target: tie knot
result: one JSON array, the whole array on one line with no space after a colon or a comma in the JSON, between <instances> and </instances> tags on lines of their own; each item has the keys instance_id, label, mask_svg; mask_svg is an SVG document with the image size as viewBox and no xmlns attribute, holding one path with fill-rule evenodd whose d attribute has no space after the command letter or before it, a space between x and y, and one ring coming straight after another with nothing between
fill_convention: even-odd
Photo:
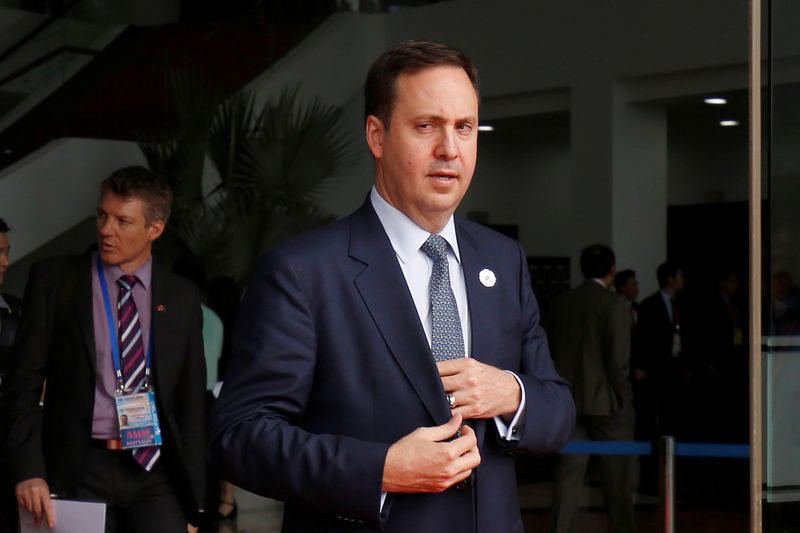
<instances>
[{"instance_id":1,"label":"tie knot","mask_svg":"<svg viewBox=\"0 0 800 533\"><path fill-rule=\"evenodd\" d=\"M134 285L138 282L138 278L133 275L122 275L117 281L117 283L127 290L131 290Z\"/></svg>"},{"instance_id":2,"label":"tie knot","mask_svg":"<svg viewBox=\"0 0 800 533\"><path fill-rule=\"evenodd\" d=\"M447 257L447 242L442 236L431 234L423 244L421 248L435 263L442 261L446 261Z\"/></svg>"}]
</instances>

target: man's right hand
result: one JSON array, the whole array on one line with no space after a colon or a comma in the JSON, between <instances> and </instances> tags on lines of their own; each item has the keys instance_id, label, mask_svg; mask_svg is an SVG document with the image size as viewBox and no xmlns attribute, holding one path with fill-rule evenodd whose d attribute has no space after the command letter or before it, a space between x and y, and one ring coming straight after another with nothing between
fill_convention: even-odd
<instances>
[{"instance_id":1,"label":"man's right hand","mask_svg":"<svg viewBox=\"0 0 800 533\"><path fill-rule=\"evenodd\" d=\"M462 423L461 414L456 414L445 425L419 428L393 444L389 449L386 457L383 478L383 492L412 493L441 492L470 476L472 470L478 466L481 460L474 431L468 426L462 426L461 436L449 442L444 441L456 434Z\"/></svg>"},{"instance_id":2,"label":"man's right hand","mask_svg":"<svg viewBox=\"0 0 800 533\"><path fill-rule=\"evenodd\" d=\"M55 527L54 507L50 495L50 490L46 481L41 478L33 478L18 483L15 487L15 494L19 506L35 514L35 525L39 527L42 523L43 513L47 519L47 523L50 528Z\"/></svg>"}]
</instances>

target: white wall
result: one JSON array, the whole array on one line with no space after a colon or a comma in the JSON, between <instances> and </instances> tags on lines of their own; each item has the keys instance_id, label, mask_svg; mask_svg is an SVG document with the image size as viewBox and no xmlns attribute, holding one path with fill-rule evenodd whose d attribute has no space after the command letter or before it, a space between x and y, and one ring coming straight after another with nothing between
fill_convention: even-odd
<instances>
[{"instance_id":1,"label":"white wall","mask_svg":"<svg viewBox=\"0 0 800 533\"><path fill-rule=\"evenodd\" d=\"M479 154L476 172L470 189L458 210L458 214L466 217L469 211L487 211L490 224L515 224L519 226L519 239L529 256L565 256L563 240L568 231L569 184L570 170L569 148L567 139L543 140L538 132L525 133L521 132L505 133L501 126L495 132L481 132L479 140Z\"/></svg>"}]
</instances>

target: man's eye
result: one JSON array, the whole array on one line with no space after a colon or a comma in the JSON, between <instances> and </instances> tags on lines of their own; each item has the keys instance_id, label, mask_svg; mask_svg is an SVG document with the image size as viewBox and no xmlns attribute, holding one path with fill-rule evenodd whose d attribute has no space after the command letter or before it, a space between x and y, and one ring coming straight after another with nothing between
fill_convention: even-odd
<instances>
[{"instance_id":1,"label":"man's eye","mask_svg":"<svg viewBox=\"0 0 800 533\"><path fill-rule=\"evenodd\" d=\"M433 125L429 123L423 123L425 124L420 124L418 125L418 129L425 131L431 130L433 127Z\"/></svg>"},{"instance_id":2,"label":"man's eye","mask_svg":"<svg viewBox=\"0 0 800 533\"><path fill-rule=\"evenodd\" d=\"M471 124L463 123L457 125L457 129L461 132L466 133L471 132L473 128Z\"/></svg>"}]
</instances>

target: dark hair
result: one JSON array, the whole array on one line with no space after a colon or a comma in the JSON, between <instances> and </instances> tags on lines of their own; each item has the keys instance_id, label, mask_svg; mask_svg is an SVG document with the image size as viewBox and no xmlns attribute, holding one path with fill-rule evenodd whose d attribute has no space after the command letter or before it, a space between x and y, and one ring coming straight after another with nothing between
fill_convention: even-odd
<instances>
[{"instance_id":1,"label":"dark hair","mask_svg":"<svg viewBox=\"0 0 800 533\"><path fill-rule=\"evenodd\" d=\"M459 50L439 42L419 40L410 40L398 44L385 51L371 66L367 75L365 86L365 119L370 115L375 115L388 129L396 96L396 80L400 75L413 73L436 66L452 66L462 68L469 78L475 91L479 96L479 84L477 70L467 56Z\"/></svg>"},{"instance_id":2,"label":"dark hair","mask_svg":"<svg viewBox=\"0 0 800 533\"><path fill-rule=\"evenodd\" d=\"M10 229L9 227L3 218L0 218L0 233L7 233Z\"/></svg>"},{"instance_id":3,"label":"dark hair","mask_svg":"<svg viewBox=\"0 0 800 533\"><path fill-rule=\"evenodd\" d=\"M657 271L657 279L659 284L659 288L664 288L669 282L669 278L671 277L675 278L677 276L677 272L682 268L676 263L671 261L667 261L658 266Z\"/></svg>"},{"instance_id":4,"label":"dark hair","mask_svg":"<svg viewBox=\"0 0 800 533\"><path fill-rule=\"evenodd\" d=\"M635 277L635 271L627 269L617 273L614 280L614 286L618 293L621 287L627 284L630 279Z\"/></svg>"},{"instance_id":5,"label":"dark hair","mask_svg":"<svg viewBox=\"0 0 800 533\"><path fill-rule=\"evenodd\" d=\"M586 247L582 252L580 262L581 272L585 278L602 278L607 275L615 264L615 257L613 252L609 247L599 244L596 244Z\"/></svg>"},{"instance_id":6,"label":"dark hair","mask_svg":"<svg viewBox=\"0 0 800 533\"><path fill-rule=\"evenodd\" d=\"M130 166L116 170L101 183L101 197L109 193L128 198L134 197L143 201L145 205L145 217L148 225L155 221L167 222L169 217L172 199L172 194L166 182L154 172L143 166Z\"/></svg>"}]
</instances>

